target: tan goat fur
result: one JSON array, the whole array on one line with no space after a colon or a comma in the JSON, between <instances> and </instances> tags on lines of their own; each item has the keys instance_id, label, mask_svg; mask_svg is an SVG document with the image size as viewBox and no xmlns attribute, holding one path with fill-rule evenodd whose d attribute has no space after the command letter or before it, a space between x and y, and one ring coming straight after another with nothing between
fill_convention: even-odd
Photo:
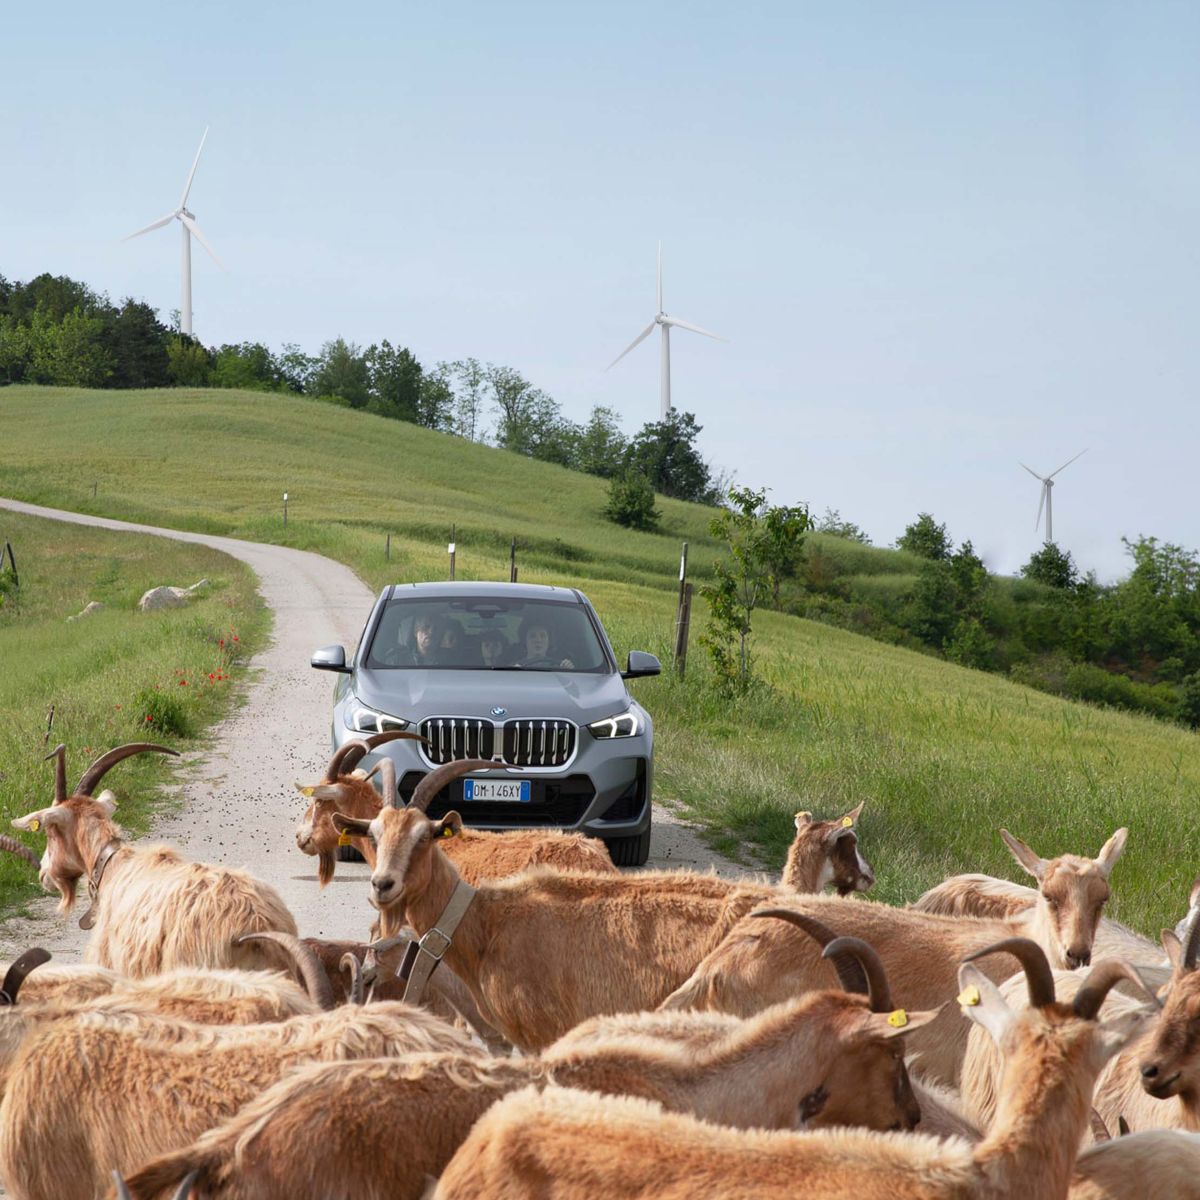
<instances>
[{"instance_id":1,"label":"tan goat fur","mask_svg":"<svg viewBox=\"0 0 1200 1200\"><path fill-rule=\"evenodd\" d=\"M1175 1130L1151 1130L1104 1142L1081 1152L1075 1166L1068 1197L1072 1200L1200 1200L1200 1134Z\"/></svg>"},{"instance_id":2,"label":"tan goat fur","mask_svg":"<svg viewBox=\"0 0 1200 1200\"><path fill-rule=\"evenodd\" d=\"M868 890L876 882L873 871L860 852L854 826L864 805L860 804L840 818L823 821L816 820L810 812L797 812L794 818L795 832L781 877L782 885L802 894L819 893L832 886L839 895Z\"/></svg>"},{"instance_id":3,"label":"tan goat fur","mask_svg":"<svg viewBox=\"0 0 1200 1200\"><path fill-rule=\"evenodd\" d=\"M39 1004L63 1000L70 1003L81 1004L98 997L107 995L124 982L126 978L114 971L96 964L51 964L40 967L30 973L21 986L20 1004ZM4 975L10 964L0 964L0 978Z\"/></svg>"},{"instance_id":4,"label":"tan goat fur","mask_svg":"<svg viewBox=\"0 0 1200 1200\"><path fill-rule=\"evenodd\" d=\"M1129 1017L1101 1026L1055 1001L1012 1015L982 972L965 967L960 983L977 991L980 1004L966 1011L997 1033L1008 1057L1003 1102L993 1130L975 1146L957 1139L847 1131L808 1133L739 1131L668 1113L654 1103L632 1098L597 1098L563 1088L518 1092L484 1114L444 1172L434 1195L442 1200L593 1200L678 1200L700 1196L717 1200L1010 1200L1060 1200L1065 1195L1079 1136L1088 1118L1091 1086L1102 1064L1129 1036L1135 1021Z\"/></svg>"},{"instance_id":5,"label":"tan goat fur","mask_svg":"<svg viewBox=\"0 0 1200 1200\"><path fill-rule=\"evenodd\" d=\"M182 1146L229 1116L295 1066L309 1062L398 1056L419 1052L474 1053L468 1039L433 1016L410 1006L391 1003L342 1009L277 1023L242 1027L206 1027L142 1015L86 1012L36 1024L22 1040L8 1066L0 1112L0 1174L14 1200L88 1200L106 1189L113 1168L126 1172L154 1155Z\"/></svg>"},{"instance_id":6,"label":"tan goat fur","mask_svg":"<svg viewBox=\"0 0 1200 1200\"><path fill-rule=\"evenodd\" d=\"M1128 832L1124 827L1113 834L1095 859L1068 854L1049 860L1042 859L1022 841L1002 829L1001 836L1017 863L1038 881L1038 889L1031 894L1032 903L1019 903L1018 899L1027 889L1016 892L1011 884L980 875L955 876L927 892L911 906L916 910L953 915L982 916L1011 922L1015 934L1033 939L1046 951L1054 968L1075 969L1090 962L1103 908L1110 893L1108 877L1123 852Z\"/></svg>"}]
</instances>

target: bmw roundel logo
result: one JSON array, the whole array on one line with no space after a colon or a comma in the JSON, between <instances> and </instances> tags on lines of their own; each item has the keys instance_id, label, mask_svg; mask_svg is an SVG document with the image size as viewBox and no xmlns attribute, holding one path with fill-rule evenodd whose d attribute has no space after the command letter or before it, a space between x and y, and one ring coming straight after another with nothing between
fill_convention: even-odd
<instances>
[{"instance_id":1,"label":"bmw roundel logo","mask_svg":"<svg viewBox=\"0 0 1200 1200\"><path fill-rule=\"evenodd\" d=\"M499 718L505 716L507 711L505 707L496 706L491 709L491 714L495 717Z\"/></svg>"}]
</instances>

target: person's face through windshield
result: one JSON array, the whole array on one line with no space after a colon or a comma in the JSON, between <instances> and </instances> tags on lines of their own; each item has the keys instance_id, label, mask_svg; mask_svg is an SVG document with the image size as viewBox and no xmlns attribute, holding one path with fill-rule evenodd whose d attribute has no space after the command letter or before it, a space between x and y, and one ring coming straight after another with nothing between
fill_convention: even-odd
<instances>
[{"instance_id":1,"label":"person's face through windshield","mask_svg":"<svg viewBox=\"0 0 1200 1200\"><path fill-rule=\"evenodd\" d=\"M504 639L497 633L493 632L485 634L480 644L480 650L485 666L491 666L499 665L505 644Z\"/></svg>"},{"instance_id":2,"label":"person's face through windshield","mask_svg":"<svg viewBox=\"0 0 1200 1200\"><path fill-rule=\"evenodd\" d=\"M531 659L539 659L547 657L550 644L550 636L548 631L544 626L536 625L529 628L526 633L526 649L527 657Z\"/></svg>"},{"instance_id":3,"label":"person's face through windshield","mask_svg":"<svg viewBox=\"0 0 1200 1200\"><path fill-rule=\"evenodd\" d=\"M432 619L423 617L418 619L414 629L415 642L417 653L421 658L431 658L434 648L435 625Z\"/></svg>"}]
</instances>

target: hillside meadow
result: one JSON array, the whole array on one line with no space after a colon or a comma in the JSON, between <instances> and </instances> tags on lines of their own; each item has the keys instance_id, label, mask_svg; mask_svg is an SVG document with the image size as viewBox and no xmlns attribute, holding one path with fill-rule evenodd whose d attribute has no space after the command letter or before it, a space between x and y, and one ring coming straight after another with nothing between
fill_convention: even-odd
<instances>
[{"instance_id":1,"label":"hillside meadow","mask_svg":"<svg viewBox=\"0 0 1200 1200\"><path fill-rule=\"evenodd\" d=\"M688 678L668 674L631 685L657 721L657 798L682 805L720 849L774 871L782 861L797 809L832 815L865 800L862 845L876 869L880 899L906 901L954 870L980 870L1020 877L995 831L1004 825L1047 856L1068 850L1094 854L1116 827L1130 825L1129 849L1114 875L1114 914L1149 933L1179 918L1198 862L1195 815L1200 804L1200 738L1176 726L1057 699L989 675L812 622L764 611L755 617L755 654L766 688L732 704L713 691L695 635L703 628L703 604L697 603ZM455 525L459 578L507 578L509 538L518 536L521 580L581 586L596 605L619 654L646 648L668 661L680 542L688 540L693 579L707 575L716 554L703 508L663 499L663 534L630 533L603 520L604 481L422 429L299 398L223 391L94 392L12 387L0 391L0 492L41 504L304 547L346 562L374 587L397 581L445 578L450 527ZM864 588L896 588L916 569L909 555L813 537L822 552L853 557ZM290 492L288 526L282 522L282 491Z\"/></svg>"}]
</instances>

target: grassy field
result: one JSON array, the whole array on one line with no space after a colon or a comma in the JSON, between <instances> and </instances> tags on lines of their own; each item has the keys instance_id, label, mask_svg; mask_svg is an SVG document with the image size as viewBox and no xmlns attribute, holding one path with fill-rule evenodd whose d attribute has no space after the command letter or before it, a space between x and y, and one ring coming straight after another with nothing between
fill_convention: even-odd
<instances>
[{"instance_id":1,"label":"grassy field","mask_svg":"<svg viewBox=\"0 0 1200 1200\"><path fill-rule=\"evenodd\" d=\"M0 545L8 539L16 550L21 588L0 610L0 828L9 832L9 819L53 801L53 765L43 762L48 711L55 706L49 748L62 741L68 746L69 787L95 755L121 742L151 739L187 752L201 745L206 728L234 704L244 661L265 638L270 618L257 597L252 573L237 561L209 549L155 538L72 526L0 511ZM120 800L119 821L136 834L147 829L172 768L163 756L144 755L116 768L110 781ZM134 610L138 599L148 588L164 583L191 585L205 577L211 584L185 608L140 615ZM6 853L0 856L0 912L40 891L30 866ZM69 623L67 618L95 599L106 606L103 612ZM17 834L40 854L44 840L36 835ZM160 713L158 728L144 719Z\"/></svg>"},{"instance_id":2,"label":"grassy field","mask_svg":"<svg viewBox=\"0 0 1200 1200\"><path fill-rule=\"evenodd\" d=\"M732 706L715 696L695 642L687 682L666 676L632 685L657 719L659 793L682 802L721 848L776 867L782 860L795 810L839 811L864 799L863 841L885 899L908 900L949 872L966 869L1018 874L995 832L1003 824L1048 856L1066 850L1095 853L1116 826L1131 826L1130 848L1114 875L1116 915L1150 932L1181 914L1198 861L1194 818L1200 798L1200 739L1177 726L1066 702L987 675L796 618L766 613L756 618L757 656L770 690ZM521 579L581 585L596 605L620 654L637 647L667 656L680 540L690 541L693 576L707 572L715 554L704 509L664 500L665 534L628 533L600 519L607 489L601 481L424 430L299 399L230 392L111 393L8 387L0 392L0 418L8 435L0 446L0 491L24 499L85 511L302 546L347 562L374 587L390 581L444 577L450 524L457 525L458 577L506 578L509 537L521 538ZM853 557L864 590L902 588L915 563L897 552L814 538L823 552ZM293 497L286 531L280 507L284 489ZM386 533L393 533L392 561L383 558Z\"/></svg>"}]
</instances>

